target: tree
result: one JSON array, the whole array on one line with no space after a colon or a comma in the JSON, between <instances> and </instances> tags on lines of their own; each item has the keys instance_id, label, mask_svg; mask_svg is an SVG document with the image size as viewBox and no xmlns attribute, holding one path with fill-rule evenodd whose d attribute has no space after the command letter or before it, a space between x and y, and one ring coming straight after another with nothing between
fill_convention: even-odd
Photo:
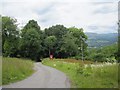
<instances>
[{"instance_id":1,"label":"tree","mask_svg":"<svg viewBox=\"0 0 120 90\"><path fill-rule=\"evenodd\" d=\"M85 41L87 40L87 37L83 31L83 29L81 28L79 29L75 27L71 27L70 29L69 27L69 32L73 34L73 36L77 38L76 43L76 45L77 43L80 47L82 42L84 45L82 46L86 46L85 43L86 45ZM82 41L81 43L82 39L84 39L83 43Z\"/></svg>"},{"instance_id":2,"label":"tree","mask_svg":"<svg viewBox=\"0 0 120 90\"><path fill-rule=\"evenodd\" d=\"M33 20L29 20L27 24L24 26L24 31L23 29L24 34L28 29L34 28L38 33L42 32L40 31L40 27L37 22L38 21Z\"/></svg>"},{"instance_id":3,"label":"tree","mask_svg":"<svg viewBox=\"0 0 120 90\"><path fill-rule=\"evenodd\" d=\"M42 40L42 31L41 31L39 26L36 21L32 20L30 20L25 26L22 31L21 36L20 45L20 49L21 53L20 53L23 57L27 57L37 61L40 59L40 55L42 48L41 44Z\"/></svg>"},{"instance_id":4,"label":"tree","mask_svg":"<svg viewBox=\"0 0 120 90\"><path fill-rule=\"evenodd\" d=\"M70 27L69 30L70 33L73 34L73 35L76 39L75 44L77 44L78 48L78 53L77 58L78 56L81 57L83 53L84 57L83 55L84 58L87 52L87 46L88 46L86 42L87 38L87 37L83 31L83 29L81 28L79 29L75 27ZM79 57L79 59L80 59L80 58Z\"/></svg>"},{"instance_id":5,"label":"tree","mask_svg":"<svg viewBox=\"0 0 120 90\"><path fill-rule=\"evenodd\" d=\"M77 55L78 55L82 52L80 50L82 46L81 45L82 43L84 51L85 52L87 45L85 42L87 40L87 36L84 33L82 28L80 29L74 27L68 28L62 25L57 25L47 28L46 29L42 31L40 28L40 27L37 22L38 21L33 20L29 20L27 24L22 28L20 32L18 31L17 24L16 25L17 20L9 17L2 17L3 22L2 23L2 35L3 39L2 44L3 48L2 49L5 57L6 56L11 56L9 57L15 56L15 57L19 56L33 59L38 61L39 59L43 57L47 57L49 55L47 54L45 53L48 52L50 56L50 54L54 52L54 56L57 57L71 57ZM84 38L84 42L83 40Z\"/></svg>"},{"instance_id":6,"label":"tree","mask_svg":"<svg viewBox=\"0 0 120 90\"><path fill-rule=\"evenodd\" d=\"M61 55L59 56L64 57L68 57L75 56L78 52L78 45L75 43L77 38L73 37L73 34L72 34L69 32L63 36L63 42L62 46L60 50L61 54L60 52Z\"/></svg>"},{"instance_id":7,"label":"tree","mask_svg":"<svg viewBox=\"0 0 120 90\"><path fill-rule=\"evenodd\" d=\"M57 40L56 43L55 47L53 48L56 50L54 54L56 58L59 57L60 52L61 54L60 49L61 47L63 42L62 39L63 41L62 37L68 32L68 30L65 26L61 25L56 25L45 29L45 34L46 38L48 36L55 36Z\"/></svg>"},{"instance_id":8,"label":"tree","mask_svg":"<svg viewBox=\"0 0 120 90\"><path fill-rule=\"evenodd\" d=\"M49 56L51 54L51 50L52 50L56 43L56 39L57 40L55 36L49 36L47 37L46 37L45 41L45 45L49 50Z\"/></svg>"},{"instance_id":9,"label":"tree","mask_svg":"<svg viewBox=\"0 0 120 90\"><path fill-rule=\"evenodd\" d=\"M18 49L17 45L18 46L19 32L17 28L17 23L16 25L17 20L15 19L13 19L9 17L4 16L6 17L2 17L2 49L3 55L8 56L16 56L17 54L16 55L17 52L17 47Z\"/></svg>"},{"instance_id":10,"label":"tree","mask_svg":"<svg viewBox=\"0 0 120 90\"><path fill-rule=\"evenodd\" d=\"M67 28L62 25L57 25L50 27L47 29L46 27L45 32L45 33L47 36L51 36L54 35L58 40L62 38L62 36L66 34L68 30Z\"/></svg>"},{"instance_id":11,"label":"tree","mask_svg":"<svg viewBox=\"0 0 120 90\"><path fill-rule=\"evenodd\" d=\"M39 34L37 33L38 32L33 29L28 29L26 33L25 35L24 33L24 37L21 38L21 54L25 57L31 58L31 59L36 60L40 57L37 56L39 52L39 49L41 49L41 47L40 43L41 45Z\"/></svg>"}]
</instances>

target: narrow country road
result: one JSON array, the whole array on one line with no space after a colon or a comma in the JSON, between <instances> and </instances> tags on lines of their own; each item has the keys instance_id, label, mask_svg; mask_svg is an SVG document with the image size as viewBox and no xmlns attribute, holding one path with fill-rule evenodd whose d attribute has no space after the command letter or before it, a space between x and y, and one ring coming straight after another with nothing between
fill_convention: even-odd
<instances>
[{"instance_id":1,"label":"narrow country road","mask_svg":"<svg viewBox=\"0 0 120 90\"><path fill-rule=\"evenodd\" d=\"M61 72L53 68L46 66L45 66L40 63L35 63L35 68L36 72L34 74L27 78L21 81L14 83L12 83L8 85L2 86L4 88L70 88L70 85L69 80L64 73Z\"/></svg>"}]
</instances>

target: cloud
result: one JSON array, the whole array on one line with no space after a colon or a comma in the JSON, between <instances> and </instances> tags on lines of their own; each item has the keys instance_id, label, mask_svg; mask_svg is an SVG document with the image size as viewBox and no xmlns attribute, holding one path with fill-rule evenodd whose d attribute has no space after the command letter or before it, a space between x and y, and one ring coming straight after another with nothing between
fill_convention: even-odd
<instances>
[{"instance_id":1,"label":"cloud","mask_svg":"<svg viewBox=\"0 0 120 90\"><path fill-rule=\"evenodd\" d=\"M98 6L98 7L94 12L94 14L100 14L98 13L104 14L113 13L118 11L117 7L116 6L117 4L118 3L114 4L111 2L103 2L99 3L97 3L93 4Z\"/></svg>"},{"instance_id":2,"label":"cloud","mask_svg":"<svg viewBox=\"0 0 120 90\"><path fill-rule=\"evenodd\" d=\"M117 25L115 26L89 26L86 28L90 31L89 32L95 31L93 32L101 33L110 33L117 32ZM99 29L99 32L98 31Z\"/></svg>"},{"instance_id":3,"label":"cloud","mask_svg":"<svg viewBox=\"0 0 120 90\"><path fill-rule=\"evenodd\" d=\"M22 0L18 1L14 0L5 0L2 2L3 7L3 11L2 15L6 15L17 19L20 24L19 27L24 26L28 21L32 19L36 20L41 27L43 29L47 27L49 27L56 24L62 24L66 26L67 27L75 26L79 28L84 28L85 30L85 32L95 32L102 33L107 32L118 32L114 29L116 29L117 25L116 26L118 18L117 17L118 12L117 12L117 0L110 0L108 1L106 0L106 2L102 0L93 0L93 2L89 2L89 0L84 0L84 2L82 2L82 0L73 0L63 0L65 1L57 0L58 1L54 0ZM115 28L110 28L111 26ZM116 1L116 2L112 2L115 1Z\"/></svg>"}]
</instances>

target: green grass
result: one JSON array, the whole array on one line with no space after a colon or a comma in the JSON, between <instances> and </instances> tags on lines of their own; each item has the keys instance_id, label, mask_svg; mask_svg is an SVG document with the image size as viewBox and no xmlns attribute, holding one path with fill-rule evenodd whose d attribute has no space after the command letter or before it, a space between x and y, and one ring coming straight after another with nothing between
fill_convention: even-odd
<instances>
[{"instance_id":1,"label":"green grass","mask_svg":"<svg viewBox=\"0 0 120 90\"><path fill-rule=\"evenodd\" d=\"M2 84L4 84L2 85L11 83L24 79L29 76L34 72L33 67L33 61L25 59L11 58L3 58L2 61Z\"/></svg>"},{"instance_id":2,"label":"green grass","mask_svg":"<svg viewBox=\"0 0 120 90\"><path fill-rule=\"evenodd\" d=\"M94 68L88 63L89 64L86 68L82 65L84 64L79 63L75 63L65 62L65 60L53 60L45 59L42 63L46 65L50 66L62 71L62 72L66 73L66 74L69 78L71 80L72 88L117 88L118 86L118 66L117 64L111 65L105 65L102 67L94 67Z\"/></svg>"},{"instance_id":3,"label":"green grass","mask_svg":"<svg viewBox=\"0 0 120 90\"><path fill-rule=\"evenodd\" d=\"M2 56L0 56L0 87L2 84Z\"/></svg>"}]
</instances>

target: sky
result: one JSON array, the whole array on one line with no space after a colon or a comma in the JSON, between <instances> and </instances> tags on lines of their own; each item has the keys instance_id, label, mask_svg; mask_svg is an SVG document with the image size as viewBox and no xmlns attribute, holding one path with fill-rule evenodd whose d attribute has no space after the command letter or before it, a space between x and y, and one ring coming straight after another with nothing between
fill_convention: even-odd
<instances>
[{"instance_id":1,"label":"sky","mask_svg":"<svg viewBox=\"0 0 120 90\"><path fill-rule=\"evenodd\" d=\"M117 31L118 12L118 0L18 0L3 0L5 1L0 1L0 2L2 5L2 12L0 12L4 16L9 16L13 18L16 18L18 22L20 28L24 26L28 21L33 19L37 21L42 30L46 28L53 26L51 25L61 24L65 26L66 27L72 27L74 26L78 28L83 28L84 30L84 32L103 33L116 33Z\"/></svg>"}]
</instances>

